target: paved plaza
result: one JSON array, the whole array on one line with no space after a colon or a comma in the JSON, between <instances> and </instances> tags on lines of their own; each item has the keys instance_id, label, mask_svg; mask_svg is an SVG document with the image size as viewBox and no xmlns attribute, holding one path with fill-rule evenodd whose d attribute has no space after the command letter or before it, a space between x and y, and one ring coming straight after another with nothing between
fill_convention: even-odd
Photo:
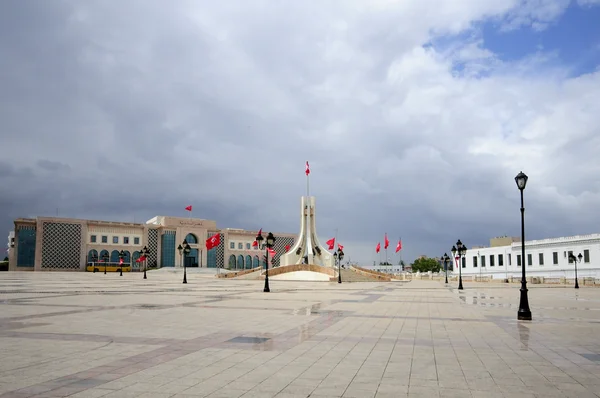
<instances>
[{"instance_id":1,"label":"paved plaza","mask_svg":"<svg viewBox=\"0 0 600 398\"><path fill-rule=\"evenodd\" d=\"M218 279L199 270L188 273L188 285L181 284L182 271L151 271L145 281L140 273L124 274L36 272L0 273L0 397L37 397L227 397L309 397L313 398L342 397L595 397L600 396L600 289L530 286L530 302L534 321L518 322L516 318L519 296L518 285L465 283L464 292L435 281L338 283L271 281L271 293L262 293L263 281Z\"/></svg>"}]
</instances>

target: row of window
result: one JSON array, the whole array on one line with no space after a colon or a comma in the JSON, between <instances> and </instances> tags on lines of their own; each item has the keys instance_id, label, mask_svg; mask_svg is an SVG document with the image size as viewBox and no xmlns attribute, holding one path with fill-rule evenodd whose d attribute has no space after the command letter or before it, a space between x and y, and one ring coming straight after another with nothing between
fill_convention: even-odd
<instances>
[{"instance_id":1,"label":"row of window","mask_svg":"<svg viewBox=\"0 0 600 398\"><path fill-rule=\"evenodd\" d=\"M496 257L498 266L504 266L504 254L492 255L487 256L489 259L489 266L493 268L496 264ZM473 256L473 267L478 268L478 259L481 267L486 267L486 258L485 254L480 256ZM588 249L583 250L583 257L582 261L585 263L590 263L590 253ZM559 252L552 252L552 265L559 265ZM573 255L573 251L563 251L563 257L568 259L568 263L572 265L573 261L570 255ZM544 253L538 253L538 261L537 265L544 266ZM533 254L529 253L527 256L527 266L533 266ZM521 266L522 262L520 254L517 254L517 266ZM511 254L507 253L507 265L511 266ZM464 257L462 260L462 268L466 268L466 262Z\"/></svg>"},{"instance_id":2,"label":"row of window","mask_svg":"<svg viewBox=\"0 0 600 398\"><path fill-rule=\"evenodd\" d=\"M91 235L90 238L90 242L93 243L98 243L97 236L98 235ZM112 243L115 244L119 244L120 242L119 236L113 236L112 239ZM103 235L99 238L101 238L101 243L108 243L108 236L104 235ZM125 245L130 244L130 238L128 237L123 237L122 242ZM139 245L140 243L140 238L138 237L134 237L133 240L133 244L135 245Z\"/></svg>"},{"instance_id":3,"label":"row of window","mask_svg":"<svg viewBox=\"0 0 600 398\"><path fill-rule=\"evenodd\" d=\"M258 246L256 246L252 247L251 243L247 243L237 242L237 249L240 250L244 250L244 245L246 250L250 250L253 248L254 250L258 250ZM230 242L230 249L236 249L236 242Z\"/></svg>"}]
</instances>

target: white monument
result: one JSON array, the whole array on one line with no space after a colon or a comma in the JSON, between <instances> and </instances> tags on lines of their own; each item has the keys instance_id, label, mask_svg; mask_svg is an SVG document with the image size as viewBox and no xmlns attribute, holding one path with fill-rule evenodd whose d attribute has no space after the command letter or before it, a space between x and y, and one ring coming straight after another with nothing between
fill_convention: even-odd
<instances>
[{"instance_id":1,"label":"white monument","mask_svg":"<svg viewBox=\"0 0 600 398\"><path fill-rule=\"evenodd\" d=\"M328 267L335 267L334 258L320 243L317 236L315 218L315 196L303 196L301 199L301 215L300 232L294 245L284 254L280 258L280 266L299 264L311 264Z\"/></svg>"}]
</instances>

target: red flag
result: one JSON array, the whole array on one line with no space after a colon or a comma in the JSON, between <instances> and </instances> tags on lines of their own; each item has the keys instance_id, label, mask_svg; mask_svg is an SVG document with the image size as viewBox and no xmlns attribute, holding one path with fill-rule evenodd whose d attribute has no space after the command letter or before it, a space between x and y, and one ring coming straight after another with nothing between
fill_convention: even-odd
<instances>
[{"instance_id":1,"label":"red flag","mask_svg":"<svg viewBox=\"0 0 600 398\"><path fill-rule=\"evenodd\" d=\"M402 243L401 238L398 242L398 244L397 244L395 252L398 253L402 248Z\"/></svg>"},{"instance_id":2,"label":"red flag","mask_svg":"<svg viewBox=\"0 0 600 398\"><path fill-rule=\"evenodd\" d=\"M252 247L257 247L258 246L258 242L255 240L254 242L253 240Z\"/></svg>"},{"instance_id":3,"label":"red flag","mask_svg":"<svg viewBox=\"0 0 600 398\"><path fill-rule=\"evenodd\" d=\"M268 251L272 258L273 257L277 254L276 253L272 248L268 248Z\"/></svg>"},{"instance_id":4,"label":"red flag","mask_svg":"<svg viewBox=\"0 0 600 398\"><path fill-rule=\"evenodd\" d=\"M285 251L288 252L290 248L290 245L286 245L285 247Z\"/></svg>"},{"instance_id":5,"label":"red flag","mask_svg":"<svg viewBox=\"0 0 600 398\"><path fill-rule=\"evenodd\" d=\"M124 259L122 258L120 258L119 263L119 264L123 264L124 263Z\"/></svg>"},{"instance_id":6,"label":"red flag","mask_svg":"<svg viewBox=\"0 0 600 398\"><path fill-rule=\"evenodd\" d=\"M146 256L141 256L139 259L140 262L146 260Z\"/></svg>"},{"instance_id":7,"label":"red flag","mask_svg":"<svg viewBox=\"0 0 600 398\"><path fill-rule=\"evenodd\" d=\"M325 243L330 246L327 248L330 250L334 249L335 243L335 238L332 238Z\"/></svg>"},{"instance_id":8,"label":"red flag","mask_svg":"<svg viewBox=\"0 0 600 398\"><path fill-rule=\"evenodd\" d=\"M384 239L384 249L387 249L389 246L389 241L387 237L387 233L386 232Z\"/></svg>"},{"instance_id":9,"label":"red flag","mask_svg":"<svg viewBox=\"0 0 600 398\"><path fill-rule=\"evenodd\" d=\"M381 246L379 242L376 247L376 253L379 253L380 251Z\"/></svg>"},{"instance_id":10,"label":"red flag","mask_svg":"<svg viewBox=\"0 0 600 398\"><path fill-rule=\"evenodd\" d=\"M307 177L310 173L310 168L309 163L310 162L306 161L306 166L305 173Z\"/></svg>"},{"instance_id":11,"label":"red flag","mask_svg":"<svg viewBox=\"0 0 600 398\"><path fill-rule=\"evenodd\" d=\"M185 208L186 211L190 211L191 213L192 209L192 205L190 205L186 207Z\"/></svg>"},{"instance_id":12,"label":"red flag","mask_svg":"<svg viewBox=\"0 0 600 398\"><path fill-rule=\"evenodd\" d=\"M220 234L216 234L206 240L206 246L207 250L209 250L215 247L219 246L220 242Z\"/></svg>"},{"instance_id":13,"label":"red flag","mask_svg":"<svg viewBox=\"0 0 600 398\"><path fill-rule=\"evenodd\" d=\"M343 251L344 246L343 246L338 243L338 246L339 250Z\"/></svg>"}]
</instances>

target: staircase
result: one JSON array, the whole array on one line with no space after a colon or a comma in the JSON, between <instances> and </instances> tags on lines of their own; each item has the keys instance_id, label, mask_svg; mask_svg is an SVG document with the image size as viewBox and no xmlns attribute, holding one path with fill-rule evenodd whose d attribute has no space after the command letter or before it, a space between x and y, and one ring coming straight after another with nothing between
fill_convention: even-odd
<instances>
[{"instance_id":1,"label":"staircase","mask_svg":"<svg viewBox=\"0 0 600 398\"><path fill-rule=\"evenodd\" d=\"M342 282L381 282L374 275L373 277L361 274L350 269L341 269L341 274Z\"/></svg>"}]
</instances>

